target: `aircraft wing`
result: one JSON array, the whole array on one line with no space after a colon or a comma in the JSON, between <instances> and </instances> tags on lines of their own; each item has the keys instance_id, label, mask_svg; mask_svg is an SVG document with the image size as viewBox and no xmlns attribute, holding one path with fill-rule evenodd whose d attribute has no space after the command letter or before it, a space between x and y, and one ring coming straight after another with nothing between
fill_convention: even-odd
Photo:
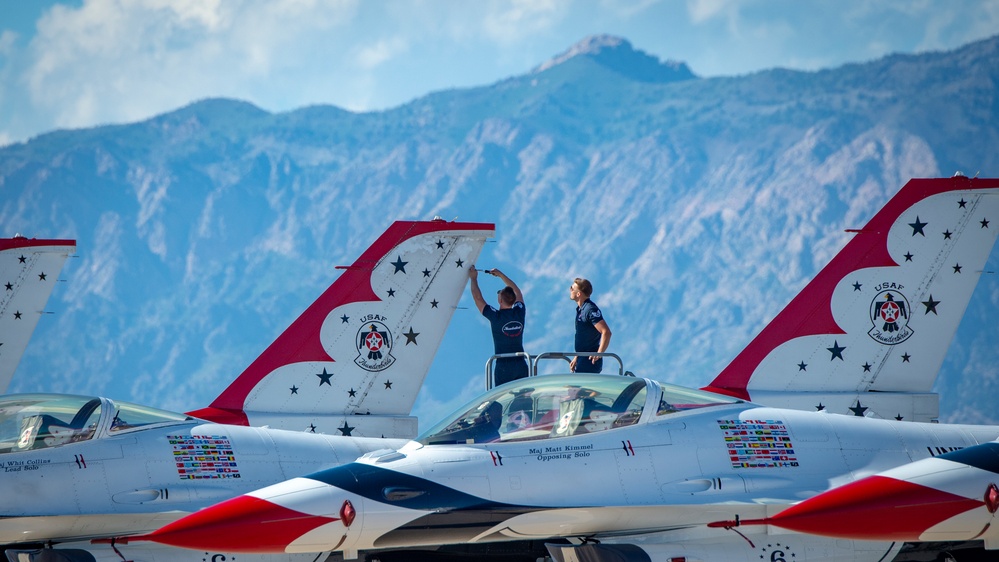
<instances>
[{"instance_id":1,"label":"aircraft wing","mask_svg":"<svg viewBox=\"0 0 999 562\"><path fill-rule=\"evenodd\" d=\"M59 537L59 542L90 540L123 534L136 533L170 523L187 514L188 512L174 511L169 512L134 513L124 514L109 514L15 517L2 517L3 524L0 529L0 544L12 544L22 541L25 534L34 536Z\"/></svg>"},{"instance_id":2,"label":"aircraft wing","mask_svg":"<svg viewBox=\"0 0 999 562\"><path fill-rule=\"evenodd\" d=\"M783 509L786 505L740 504L727 505L698 505L694 504L645 506L604 506L588 508L564 508L534 511L513 517L478 535L470 542L489 542L499 540L542 539L557 536L585 537L599 540L610 537L625 537L697 528L722 519L731 518L736 509L741 516L765 517L768 511L773 512Z\"/></svg>"}]
</instances>

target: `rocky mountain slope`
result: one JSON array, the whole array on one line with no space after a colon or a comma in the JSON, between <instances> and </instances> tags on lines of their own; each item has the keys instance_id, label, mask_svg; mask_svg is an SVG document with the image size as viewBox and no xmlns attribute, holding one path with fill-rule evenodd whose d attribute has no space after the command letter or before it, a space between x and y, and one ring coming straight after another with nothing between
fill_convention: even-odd
<instances>
[{"instance_id":1,"label":"rocky mountain slope","mask_svg":"<svg viewBox=\"0 0 999 562\"><path fill-rule=\"evenodd\" d=\"M615 335L611 347L638 374L694 386L705 385L846 241L846 229L859 227L910 177L999 174L999 36L949 52L894 56L811 73L778 69L742 76L703 79L681 62L657 60L619 38L594 36L524 74L478 88L436 92L390 111L356 114L325 105L274 114L238 100L208 99L142 122L51 133L0 150L0 222L7 235L78 238L79 252L64 268L65 287L57 288L10 391L98 393L183 411L206 404L337 275L332 266L348 263L394 219L440 217L496 222L499 236L484 252L480 265L501 268L522 285L528 305L527 338L531 352L571 347L573 326L568 287L573 276L589 277ZM999 422L991 397L999 395L999 278L984 275L938 381L943 421ZM465 296L417 406L426 424L482 387L483 364L492 351L487 326ZM993 252L988 270L999 271L999 252Z\"/></svg>"}]
</instances>

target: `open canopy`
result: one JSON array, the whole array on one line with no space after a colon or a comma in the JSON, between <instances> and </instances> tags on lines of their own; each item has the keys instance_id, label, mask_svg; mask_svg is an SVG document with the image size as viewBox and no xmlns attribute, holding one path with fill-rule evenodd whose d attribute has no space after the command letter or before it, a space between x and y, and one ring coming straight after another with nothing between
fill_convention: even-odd
<instances>
[{"instance_id":1,"label":"open canopy","mask_svg":"<svg viewBox=\"0 0 999 562\"><path fill-rule=\"evenodd\" d=\"M633 377L606 375L549 375L520 379L492 389L464 406L424 433L418 440L425 445L463 443L482 443L545 439L590 433L628 426L637 423L648 408L658 415L667 415L691 409L738 402L738 400L710 393Z\"/></svg>"}]
</instances>

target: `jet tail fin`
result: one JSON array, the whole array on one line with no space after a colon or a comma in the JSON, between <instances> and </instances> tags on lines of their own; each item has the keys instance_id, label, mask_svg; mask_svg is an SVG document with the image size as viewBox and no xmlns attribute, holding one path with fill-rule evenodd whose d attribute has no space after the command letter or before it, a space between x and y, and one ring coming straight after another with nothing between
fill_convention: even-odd
<instances>
[{"instance_id":1,"label":"jet tail fin","mask_svg":"<svg viewBox=\"0 0 999 562\"><path fill-rule=\"evenodd\" d=\"M415 437L418 421L409 414L466 284L469 271L488 237L494 236L493 224L432 221L393 223L352 265L345 267L335 282L217 397L210 407L190 413L195 416L219 422L367 437Z\"/></svg>"},{"instance_id":2,"label":"jet tail fin","mask_svg":"<svg viewBox=\"0 0 999 562\"><path fill-rule=\"evenodd\" d=\"M34 330L42 314L66 259L76 250L76 240L40 240L16 236L12 238L0 239L0 281L4 285L0 290L0 394L6 391Z\"/></svg>"},{"instance_id":3,"label":"jet tail fin","mask_svg":"<svg viewBox=\"0 0 999 562\"><path fill-rule=\"evenodd\" d=\"M705 389L773 406L929 422L938 416L938 396L930 391L999 232L999 179L957 177L910 180Z\"/></svg>"}]
</instances>

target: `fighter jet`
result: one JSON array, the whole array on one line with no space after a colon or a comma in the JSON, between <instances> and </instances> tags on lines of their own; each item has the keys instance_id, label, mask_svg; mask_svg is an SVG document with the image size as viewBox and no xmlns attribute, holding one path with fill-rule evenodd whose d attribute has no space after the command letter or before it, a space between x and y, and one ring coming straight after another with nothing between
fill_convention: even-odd
<instances>
[{"instance_id":1,"label":"fighter jet","mask_svg":"<svg viewBox=\"0 0 999 562\"><path fill-rule=\"evenodd\" d=\"M688 389L647 379L604 375L544 375L508 383L483 394L400 449L371 452L354 462L269 486L194 513L149 534L129 537L129 545L148 541L217 553L294 553L340 551L349 559L366 551L443 544L562 538L571 544L550 544L549 553L558 561L740 560L745 561L889 561L904 545L888 536L878 540L848 540L786 530L772 525L742 526L739 521L772 518L793 504L861 478L931 457L934 451L973 447L999 438L999 426L952 425L906 421L865 411L867 402L919 412L922 379L935 376L939 355L952 337L996 237L995 221L999 214L999 179L950 178L909 181L786 308L749 347L704 390ZM853 415L834 414L827 408L777 408L748 401L759 375L772 399L778 390L799 396L847 394ZM851 364L847 382L833 379L827 364ZM882 389L894 395L888 402L877 400ZM918 380L911 396L904 380ZM954 281L957 276L974 277L971 283Z\"/></svg>"},{"instance_id":2,"label":"fighter jet","mask_svg":"<svg viewBox=\"0 0 999 562\"><path fill-rule=\"evenodd\" d=\"M152 530L187 513L265 485L350 461L369 451L401 446L416 434L416 420L409 413L467 281L469 266L475 261L486 239L494 234L493 224L434 221L394 223L208 407L184 415L103 397L38 394L7 395L0 398L0 544L19 545L19 560L46 559L50 550L32 552L32 545L90 540ZM111 547L82 544L60 553L73 561L116 556ZM148 560L175 560L183 557L174 549L152 547L134 558Z\"/></svg>"},{"instance_id":3,"label":"fighter jet","mask_svg":"<svg viewBox=\"0 0 999 562\"><path fill-rule=\"evenodd\" d=\"M4 284L0 296L0 392L6 391L52 291L65 261L76 249L76 240L55 240L31 239L17 235L11 238L0 239L0 283Z\"/></svg>"}]
</instances>

